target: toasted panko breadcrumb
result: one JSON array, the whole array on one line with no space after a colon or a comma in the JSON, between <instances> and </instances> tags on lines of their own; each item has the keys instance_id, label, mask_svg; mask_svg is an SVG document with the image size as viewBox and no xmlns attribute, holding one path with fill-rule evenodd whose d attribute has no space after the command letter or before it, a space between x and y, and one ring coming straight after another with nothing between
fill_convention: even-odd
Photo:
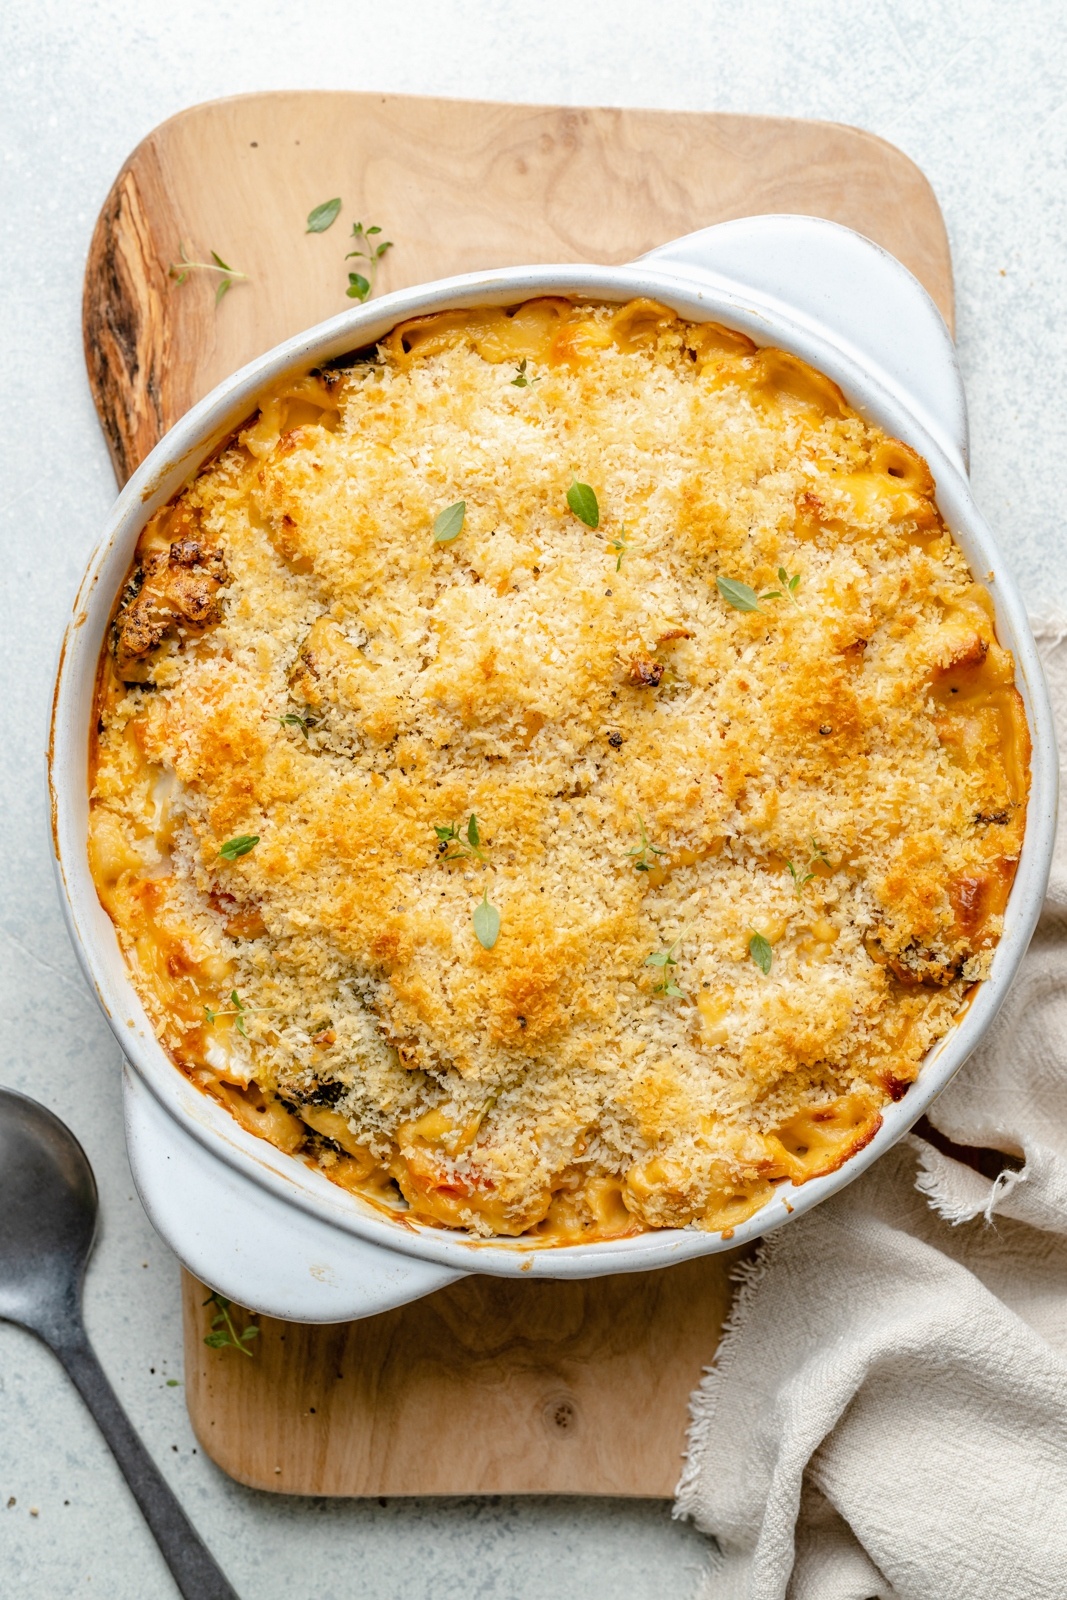
<instances>
[{"instance_id":1,"label":"toasted panko breadcrumb","mask_svg":"<svg viewBox=\"0 0 1067 1600\"><path fill-rule=\"evenodd\" d=\"M990 605L940 518L925 462L852 412L833 385L792 358L641 302L625 309L541 301L518 312L451 313L397 331L375 358L285 387L150 526L119 613L101 693L93 809L96 876L164 1045L243 1121L359 1192L402 1196L421 1219L490 1234L538 1230L555 1242L691 1223L725 1230L767 1200L777 1182L832 1169L868 1139L989 966L1021 841L1029 754L1010 656L997 644ZM599 526L567 503L574 482L594 492ZM434 519L463 501L457 536L435 541ZM239 835L259 841L228 860L220 846Z\"/></svg>"}]
</instances>

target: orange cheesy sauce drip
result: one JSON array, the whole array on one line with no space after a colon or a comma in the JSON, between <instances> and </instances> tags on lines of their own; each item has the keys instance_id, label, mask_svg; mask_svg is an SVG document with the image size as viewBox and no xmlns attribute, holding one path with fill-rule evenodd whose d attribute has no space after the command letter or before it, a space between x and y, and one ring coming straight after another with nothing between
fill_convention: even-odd
<instances>
[{"instance_id":1,"label":"orange cheesy sauce drip","mask_svg":"<svg viewBox=\"0 0 1067 1600\"><path fill-rule=\"evenodd\" d=\"M101 663L92 738L91 871L160 1040L174 1062L250 1131L313 1163L350 1192L431 1225L566 1245L690 1223L726 1234L769 1201L777 1185L835 1171L876 1134L886 1100L899 1098L988 967L1022 845L1030 745L1011 655L997 642L989 594L966 573L939 514L927 464L904 444L864 427L829 380L794 357L716 325L688 325L651 300L610 309L541 298L517 307L444 312L399 325L381 344L378 389L341 368L282 385L191 486L147 524ZM551 510L562 541L578 534L596 569L569 573L581 626L536 612L545 673L563 651L603 709L596 764L568 795L507 786L508 762L532 762L555 717L500 623L465 678L471 629L488 608L535 590L553 558L550 534L505 535L506 493L482 517L434 417L454 373L468 383L458 428L491 430L529 395L535 422L558 441L600 415L599 532L566 520L565 485L590 470L569 457ZM430 624L458 665L419 689L436 716L416 739L367 637L403 636L403 610L377 605L370 568L358 621L313 524L327 478L358 512L361 478L322 461L358 402L375 428L391 395L443 453L434 500L410 502L411 544L392 543L379 582L425 586L433 559L455 563L454 585L438 589ZM320 756L340 785L356 718L366 834L321 923L330 928L332 1000L296 1012L314 923L310 895L330 815L306 801L308 761ZM673 485L661 543L696 598L682 605L652 550L653 493L626 450L655 451L654 427L626 398L642 382L654 407L665 373L684 429L696 404L723 427ZM470 944L467 919L486 859L496 872L508 833L536 839L504 910L505 926L532 930L495 989L493 955ZM612 834L610 892L600 856L589 910L564 939L543 919L553 851L585 870L566 829ZM947 840L934 805L923 815L885 752L906 711L926 768L963 796ZM550 1083L524 1121L518 1064L555 1055L582 1090L562 1109ZM474 790L433 763L495 717ZM363 470L404 472L420 437L381 435ZM435 553L431 512L463 497L469 504L463 538ZM258 707L233 696L233 682L283 685L283 699ZM362 874L380 884L381 927L363 930ZM745 582L758 599L748 611L725 605L716 577ZM356 1118L353 1057L380 1100ZM493 830L487 854L457 827L476 811ZM756 971L747 942L757 930L773 953L771 975ZM480 988L466 992L453 953L464 940ZM225 839L264 834L239 860L219 855ZM296 807L304 819L280 846L271 828ZM633 779L601 776L624 748ZM412 896L422 916L418 948L407 931ZM749 897L732 928L719 922L740 895ZM448 923L448 899L459 885L462 921ZM799 687L789 673L798 649L809 662ZM612 472L628 514L612 515ZM682 975L701 937L703 968ZM798 802L826 792L823 816ZM407 389L440 370L442 388ZM492 1047L509 1065L492 1081Z\"/></svg>"}]
</instances>

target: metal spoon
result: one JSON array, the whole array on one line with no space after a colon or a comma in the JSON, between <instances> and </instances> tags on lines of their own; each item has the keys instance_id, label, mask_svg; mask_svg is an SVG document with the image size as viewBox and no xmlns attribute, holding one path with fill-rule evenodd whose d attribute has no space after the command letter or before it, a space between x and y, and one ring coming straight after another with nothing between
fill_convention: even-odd
<instances>
[{"instance_id":1,"label":"metal spoon","mask_svg":"<svg viewBox=\"0 0 1067 1600\"><path fill-rule=\"evenodd\" d=\"M0 1089L0 1317L34 1332L59 1358L102 1431L146 1520L184 1600L239 1600L142 1444L89 1344L82 1319L81 1298L84 1273L94 1240L98 1201L94 1175L82 1148L68 1128L43 1105L12 1091Z\"/></svg>"}]
</instances>

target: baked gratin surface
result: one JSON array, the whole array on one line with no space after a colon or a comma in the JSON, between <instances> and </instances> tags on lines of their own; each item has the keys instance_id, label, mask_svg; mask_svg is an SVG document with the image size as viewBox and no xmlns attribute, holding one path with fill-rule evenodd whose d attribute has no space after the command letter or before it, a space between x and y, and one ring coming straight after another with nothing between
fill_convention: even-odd
<instances>
[{"instance_id":1,"label":"baked gratin surface","mask_svg":"<svg viewBox=\"0 0 1067 1600\"><path fill-rule=\"evenodd\" d=\"M789 356L643 301L621 308L543 299L512 310L447 313L400 327L368 358L284 386L146 529L102 659L93 765L91 858L96 881L160 1040L174 1061L248 1126L351 1189L437 1225L570 1242L680 1224L726 1231L765 1203L778 1183L830 1171L864 1145L988 970L1022 840L1029 746L1010 655L996 642L990 601L943 525L926 462L855 415L829 381Z\"/></svg>"}]
</instances>

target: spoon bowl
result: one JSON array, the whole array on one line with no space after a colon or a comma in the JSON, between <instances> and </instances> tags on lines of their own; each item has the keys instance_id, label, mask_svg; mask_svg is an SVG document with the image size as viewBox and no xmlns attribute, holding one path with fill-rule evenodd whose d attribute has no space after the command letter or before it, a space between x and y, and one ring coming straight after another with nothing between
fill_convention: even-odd
<instances>
[{"instance_id":1,"label":"spoon bowl","mask_svg":"<svg viewBox=\"0 0 1067 1600\"><path fill-rule=\"evenodd\" d=\"M185 1600L238 1600L238 1596L197 1534L131 1424L87 1339L80 1302L85 1271L95 1238L98 1200L96 1183L86 1155L72 1132L49 1109L14 1091L0 1088L0 1318L20 1325L36 1334L59 1358L92 1413L114 1455Z\"/></svg>"},{"instance_id":2,"label":"spoon bowl","mask_svg":"<svg viewBox=\"0 0 1067 1600\"><path fill-rule=\"evenodd\" d=\"M0 1317L31 1329L48 1342L78 1309L82 1279L95 1237L98 1200L95 1179L83 1149L68 1128L49 1109L13 1091L0 1088Z\"/></svg>"}]
</instances>

